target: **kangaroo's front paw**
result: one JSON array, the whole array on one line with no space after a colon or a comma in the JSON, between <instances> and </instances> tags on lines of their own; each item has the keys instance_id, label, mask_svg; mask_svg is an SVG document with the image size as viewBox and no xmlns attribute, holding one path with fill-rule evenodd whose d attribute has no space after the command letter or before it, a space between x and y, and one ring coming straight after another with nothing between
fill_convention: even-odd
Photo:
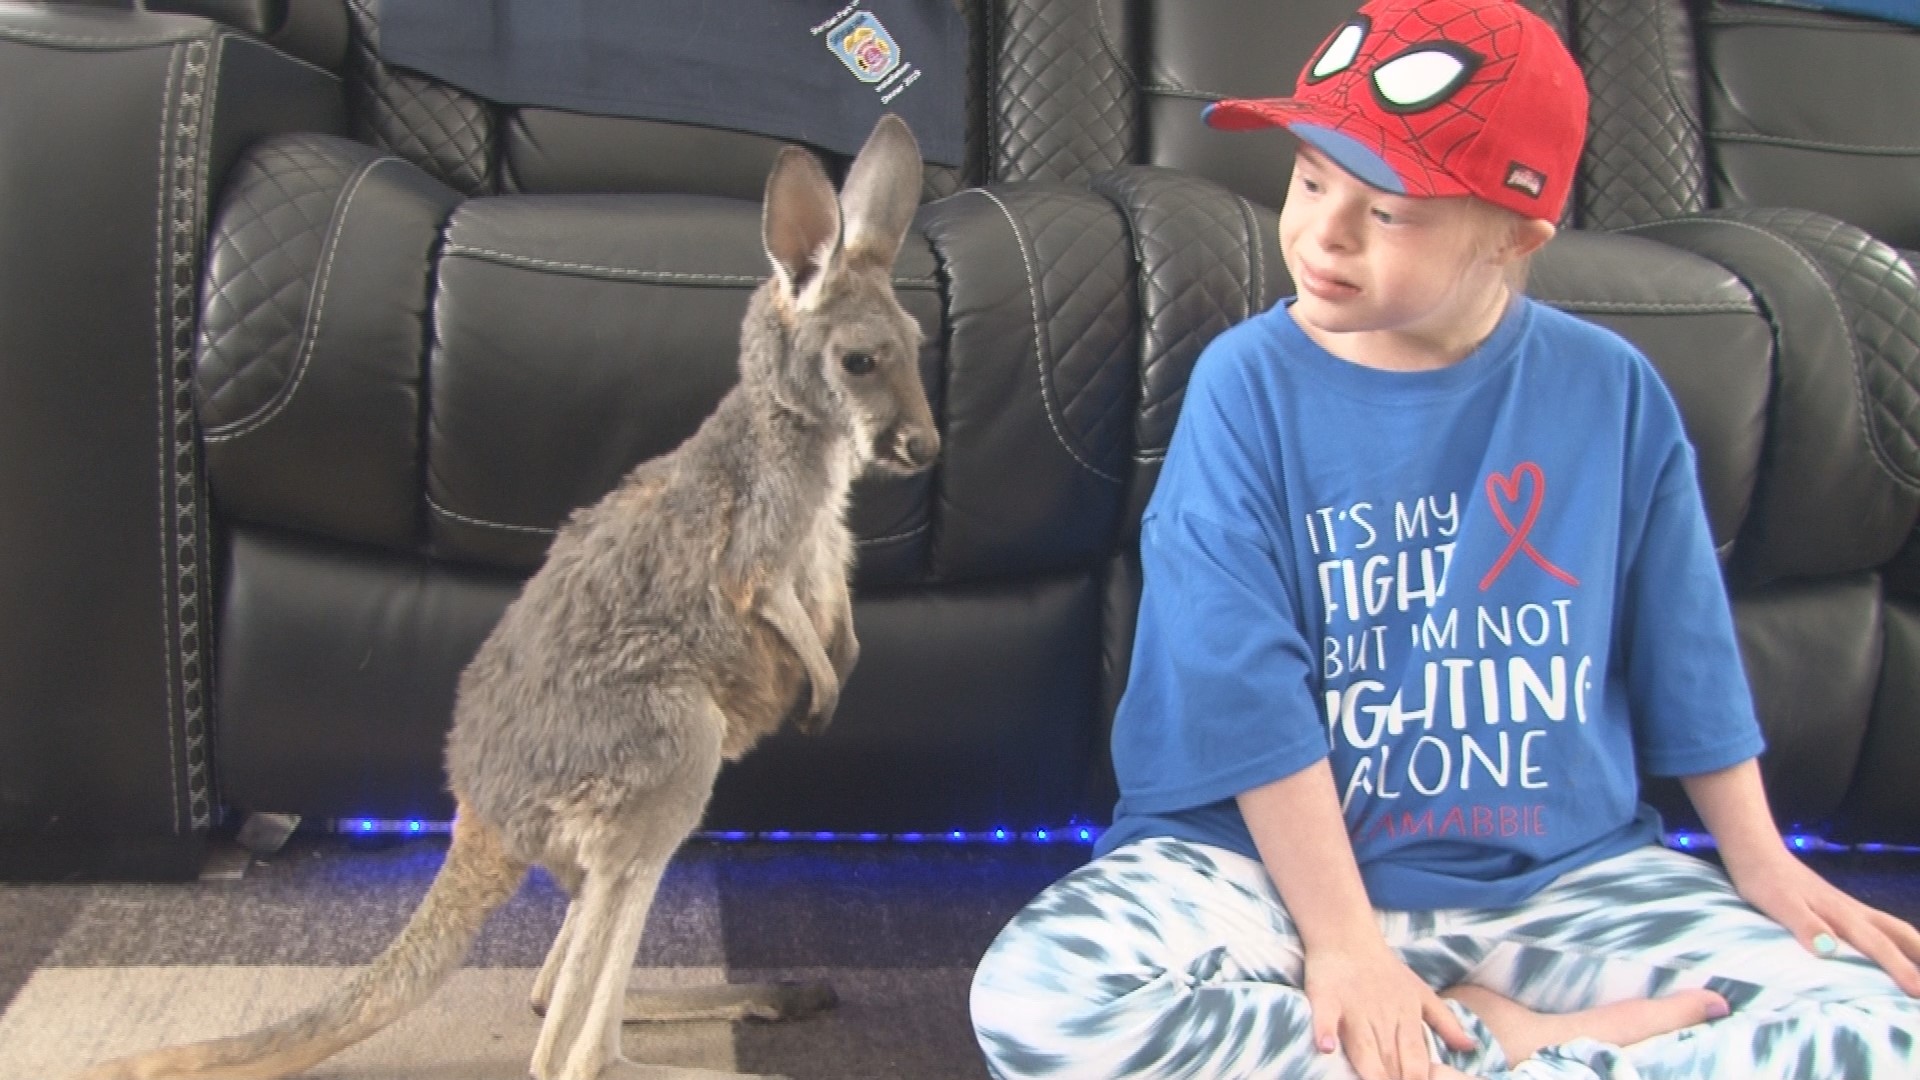
<instances>
[{"instance_id":1,"label":"kangaroo's front paw","mask_svg":"<svg viewBox=\"0 0 1920 1080\"><path fill-rule=\"evenodd\" d=\"M829 642L827 651L835 673L843 683L856 665L860 652L860 644L849 626Z\"/></svg>"},{"instance_id":2,"label":"kangaroo's front paw","mask_svg":"<svg viewBox=\"0 0 1920 1080\"><path fill-rule=\"evenodd\" d=\"M826 729L837 707L840 689L838 681L815 680L812 686L811 702L807 710L798 723L799 730L807 734L819 734Z\"/></svg>"}]
</instances>

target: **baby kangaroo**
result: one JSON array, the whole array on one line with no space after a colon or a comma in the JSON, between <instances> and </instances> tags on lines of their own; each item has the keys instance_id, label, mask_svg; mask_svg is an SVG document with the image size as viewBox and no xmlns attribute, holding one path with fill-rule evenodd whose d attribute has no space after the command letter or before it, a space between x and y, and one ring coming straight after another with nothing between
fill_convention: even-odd
<instances>
[{"instance_id":1,"label":"baby kangaroo","mask_svg":"<svg viewBox=\"0 0 1920 1080\"><path fill-rule=\"evenodd\" d=\"M805 732L824 729L857 654L847 581L853 545L844 518L851 481L868 464L907 473L929 466L941 445L917 370L921 331L894 296L891 270L915 210L922 181L919 150L905 123L884 116L853 164L840 198L812 154L786 147L767 181L762 233L774 272L751 298L741 334L739 382L697 432L672 453L637 467L603 500L574 514L461 677L446 758L457 811L448 857L412 920L379 958L320 1005L254 1033L155 1051L93 1067L82 1080L178 1077L254 1080L296 1073L373 1034L422 1001L461 961L486 916L516 892L531 863L545 866L572 898L563 925L533 986L534 1007L545 1015L529 1069L540 1080L592 1080L620 1057L622 1018L789 1016L832 1004L826 987L741 986L629 996L626 985L646 917L668 860L703 816L721 762L739 757L792 714ZM710 1072L652 1067L644 1075L670 1080L717 1076Z\"/></svg>"}]
</instances>

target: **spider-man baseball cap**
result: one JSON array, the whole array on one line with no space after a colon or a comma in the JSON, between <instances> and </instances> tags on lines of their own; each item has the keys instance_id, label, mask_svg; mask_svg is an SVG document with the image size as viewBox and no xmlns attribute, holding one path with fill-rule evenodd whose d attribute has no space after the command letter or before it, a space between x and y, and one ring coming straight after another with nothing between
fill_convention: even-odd
<instances>
[{"instance_id":1,"label":"spider-man baseball cap","mask_svg":"<svg viewBox=\"0 0 1920 1080\"><path fill-rule=\"evenodd\" d=\"M1549 24L1513 0L1371 0L1332 33L1303 68L1292 98L1222 100L1206 108L1206 123L1224 131L1283 126L1367 183L1396 194L1419 196L1475 196L1530 218L1560 220L1583 147L1588 115L1588 90L1578 66Z\"/></svg>"}]
</instances>

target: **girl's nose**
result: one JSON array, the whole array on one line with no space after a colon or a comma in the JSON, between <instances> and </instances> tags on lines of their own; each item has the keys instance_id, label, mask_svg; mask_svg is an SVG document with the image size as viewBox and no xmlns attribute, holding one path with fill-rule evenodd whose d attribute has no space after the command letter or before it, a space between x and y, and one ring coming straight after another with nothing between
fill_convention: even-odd
<instances>
[{"instance_id":1,"label":"girl's nose","mask_svg":"<svg viewBox=\"0 0 1920 1080\"><path fill-rule=\"evenodd\" d=\"M1349 251L1354 246L1355 232L1352 210L1342 207L1327 206L1316 218L1311 229L1312 239L1326 251Z\"/></svg>"}]
</instances>

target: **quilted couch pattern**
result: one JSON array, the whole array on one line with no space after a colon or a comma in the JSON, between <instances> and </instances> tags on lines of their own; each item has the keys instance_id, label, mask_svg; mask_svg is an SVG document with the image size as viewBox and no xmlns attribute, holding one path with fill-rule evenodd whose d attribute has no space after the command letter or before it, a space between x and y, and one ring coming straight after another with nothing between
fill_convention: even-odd
<instances>
[{"instance_id":1,"label":"quilted couch pattern","mask_svg":"<svg viewBox=\"0 0 1920 1080\"><path fill-rule=\"evenodd\" d=\"M1858 228L1815 212L1793 208L1748 211L1738 216L1778 234L1809 251L1833 289L1857 348L1858 372L1870 418L1869 430L1875 457L1901 486L1920 491L1920 311L1912 302L1920 293L1920 282L1910 261Z\"/></svg>"},{"instance_id":2,"label":"quilted couch pattern","mask_svg":"<svg viewBox=\"0 0 1920 1080\"><path fill-rule=\"evenodd\" d=\"M1578 204L1579 223L1590 228L1609 229L1696 212L1706 205L1707 184L1693 32L1681 3L1622 0L1580 0L1568 39L1578 43L1578 56L1591 88L1589 146L1583 159Z\"/></svg>"},{"instance_id":3,"label":"quilted couch pattern","mask_svg":"<svg viewBox=\"0 0 1920 1080\"><path fill-rule=\"evenodd\" d=\"M989 34L997 58L988 116L993 175L1006 180L1051 180L1080 182L1127 161L1135 137L1130 83L1125 56L1125 12L1120 4L1096 3L1047 4L986 4Z\"/></svg>"},{"instance_id":4,"label":"quilted couch pattern","mask_svg":"<svg viewBox=\"0 0 1920 1080\"><path fill-rule=\"evenodd\" d=\"M1129 212L1135 262L1139 267L1141 316L1139 375L1141 390L1132 439L1136 464L1155 465L1164 458L1191 370L1207 342L1219 333L1267 307L1280 296L1278 285L1285 276L1261 238L1275 226L1273 215L1238 196L1222 197L1221 189L1175 170L1133 167L1100 176L1094 187Z\"/></svg>"},{"instance_id":5,"label":"quilted couch pattern","mask_svg":"<svg viewBox=\"0 0 1920 1080\"><path fill-rule=\"evenodd\" d=\"M371 148L353 145L341 154L325 153L314 138L295 136L250 154L235 170L227 190L226 207L213 231L202 291L197 366L201 424L208 438L228 438L257 423L292 388L314 320L324 312L325 290L321 281L333 262L324 257L359 175L382 155Z\"/></svg>"},{"instance_id":6,"label":"quilted couch pattern","mask_svg":"<svg viewBox=\"0 0 1920 1080\"><path fill-rule=\"evenodd\" d=\"M189 845L222 813L288 809L313 816L443 814L437 745L457 671L567 514L685 436L731 383L738 312L765 272L756 199L776 143L748 133L495 105L381 62L377 0L337 0L339 39L277 52L264 8L229 29L215 0L168 0L208 18L0 4L0 115L45 206L114 175L140 176L85 227L98 279L81 281L29 215L0 218L0 235L96 304L91 322L0 319L0 366L31 357L17 383L51 414L82 400L91 440L48 473L113 497L21 516L4 538L80 588L116 569L100 621L54 620L17 662L24 687L105 639L117 661L23 701L88 698L69 741L43 741L32 710L0 714L0 831L82 827ZM1292 153L1284 136L1226 136L1199 123L1199 105L1223 94L1280 93L1347 0L969 0L969 163L930 171L895 286L926 334L921 365L947 445L936 471L856 488L856 616L868 650L827 738L779 741L729 773L713 801L714 828L908 829L1103 821L1112 793L1104 755L1105 721L1125 684L1139 580L1133 545L1195 361L1213 336L1290 291L1274 232ZM1910 142L1883 136L1886 111L1840 104L1850 135L1820 146L1742 86L1784 42L1807 42L1809 60L1913 55L1908 32L1722 0L1540 0L1595 88L1591 144L1565 234L1535 264L1535 295L1617 329L1646 350L1681 401L1769 739L1768 778L1784 821L1842 837L1920 841L1920 806L1901 773L1920 747L1920 532L1920 291L1911 262ZM1802 202L1751 203L1838 152L1861 166ZM54 311L32 276L0 276L6 311ZM153 363L110 395L60 373L123 370L139 354ZM12 103L58 98L60 126ZM21 448L74 438L25 425ZM98 774L115 790L67 795ZM0 596L40 595L10 577ZM38 478L10 480L30 503Z\"/></svg>"},{"instance_id":7,"label":"quilted couch pattern","mask_svg":"<svg viewBox=\"0 0 1920 1080\"><path fill-rule=\"evenodd\" d=\"M467 195L498 190L497 119L491 106L441 82L383 64L378 53L378 0L345 0L353 26L347 82L355 137L415 162L441 182Z\"/></svg>"}]
</instances>

